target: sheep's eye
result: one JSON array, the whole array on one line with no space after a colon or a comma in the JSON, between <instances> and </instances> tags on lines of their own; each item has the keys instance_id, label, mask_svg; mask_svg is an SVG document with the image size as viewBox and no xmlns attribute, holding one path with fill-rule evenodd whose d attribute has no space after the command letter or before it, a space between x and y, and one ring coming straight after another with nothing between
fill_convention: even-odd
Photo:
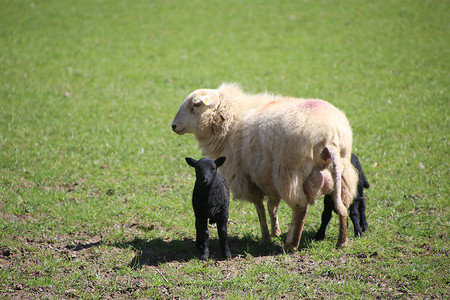
<instances>
[{"instance_id":1,"label":"sheep's eye","mask_svg":"<svg viewBox=\"0 0 450 300\"><path fill-rule=\"evenodd\" d=\"M194 102L194 105L192 106L197 107L201 106L202 102L200 101L198 102Z\"/></svg>"}]
</instances>

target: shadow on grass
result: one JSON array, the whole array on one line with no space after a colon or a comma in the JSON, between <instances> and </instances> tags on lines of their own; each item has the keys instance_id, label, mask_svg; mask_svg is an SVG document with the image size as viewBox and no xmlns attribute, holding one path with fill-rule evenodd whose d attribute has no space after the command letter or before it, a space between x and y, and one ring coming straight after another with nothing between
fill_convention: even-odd
<instances>
[{"instance_id":1,"label":"shadow on grass","mask_svg":"<svg viewBox=\"0 0 450 300\"><path fill-rule=\"evenodd\" d=\"M194 246L195 248L194 240L186 238L182 240L175 239L170 241L165 241L161 239L157 239L145 240L136 238L132 241L123 243L120 243L113 245L122 248L130 246L135 252L135 256L132 260L129 265L132 268L139 268L145 265L156 266L161 263L170 262L187 262L195 257Z\"/></svg>"},{"instance_id":2,"label":"shadow on grass","mask_svg":"<svg viewBox=\"0 0 450 300\"><path fill-rule=\"evenodd\" d=\"M143 266L157 266L162 263L175 262L186 262L197 258L196 251L195 241L188 238L180 239L175 239L168 241L159 238L150 240L135 238L135 240L115 243L107 243L100 241L94 243L80 244L65 247L73 251L78 251L104 245L123 249L131 247L136 254L129 264L130 268L140 268ZM272 256L284 253L283 244L287 234L286 233L274 241L263 245L260 245L258 240L251 236L237 237L229 236L229 242L232 253L232 257L245 257L250 256L255 257ZM299 248L300 251L309 247L311 241L315 237L315 232L305 230L302 235L302 239ZM210 249L211 259L220 260L219 242L218 238L210 238Z\"/></svg>"}]
</instances>

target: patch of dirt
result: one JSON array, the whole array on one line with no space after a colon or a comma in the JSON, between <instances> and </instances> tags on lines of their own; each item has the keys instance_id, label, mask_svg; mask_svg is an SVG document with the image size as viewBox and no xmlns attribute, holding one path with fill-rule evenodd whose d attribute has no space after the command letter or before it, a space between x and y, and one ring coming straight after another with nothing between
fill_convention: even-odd
<instances>
[{"instance_id":1,"label":"patch of dirt","mask_svg":"<svg viewBox=\"0 0 450 300\"><path fill-rule=\"evenodd\" d=\"M304 284L310 287L332 283L339 284L356 278L372 289L365 292L372 297L382 299L394 297L413 299L421 299L424 295L412 295L409 286L416 279L411 277L401 281L395 281L379 272L372 270L384 260L377 251L370 251L355 255L349 254L336 258L318 261L306 255L301 251L286 255L282 255L281 244L276 243L261 247L257 241L250 238L230 237L233 259L220 261L218 239L211 239L212 259L201 263L205 266L219 269L220 276L212 279L210 274L182 272L192 264L191 260L195 258L195 245L193 237L178 239L140 239L143 233L156 230L168 230L158 224L131 222L116 226L127 229L123 241L111 243L104 240L103 235L92 236L82 230L75 236L43 236L37 239L16 236L17 247L0 247L0 267L5 274L14 274L15 278L10 278L0 286L2 297L8 299L60 298L69 299L85 298L89 295L103 299L136 298L145 299L144 293L150 291L161 298L179 298L179 290L187 288L177 285L176 279L183 283L188 278L226 283L230 281L236 282L244 272L257 266L268 267L269 270L281 270L301 279ZM312 298L332 298L336 296L332 292L311 288ZM270 284L271 276L263 271L256 274L256 281L261 285ZM219 283L211 287L216 299L226 298L226 290L221 289ZM420 247L423 255L436 254L428 243ZM357 264L358 268L350 272L341 272L341 265ZM297 299L299 295L294 291L282 294L278 298ZM39 284L39 278L49 278L57 284ZM159 278L162 283L157 286L152 286L148 278ZM21 221L20 217L2 214L10 221ZM68 285L61 289L60 282L68 282ZM430 285L429 290L442 288ZM407 251L404 256L416 255ZM426 295L429 299L440 298L432 296ZM258 296L258 288L254 294Z\"/></svg>"},{"instance_id":2,"label":"patch of dirt","mask_svg":"<svg viewBox=\"0 0 450 300\"><path fill-rule=\"evenodd\" d=\"M38 182L34 182L30 181L24 177L21 177L12 187L12 191L16 193L20 193L20 191L35 188L44 190L46 192L55 192L72 194L76 194L77 191L85 191L88 197L92 197L100 195L104 193L110 196L115 194L115 189L107 189L106 191L102 191L102 189L96 186L85 186L86 180L82 178L70 183L57 182L50 184L44 181ZM70 200L80 200L74 197L73 196Z\"/></svg>"},{"instance_id":3,"label":"patch of dirt","mask_svg":"<svg viewBox=\"0 0 450 300\"><path fill-rule=\"evenodd\" d=\"M173 185L163 184L162 185L158 185L153 187L153 192L161 196L167 193L172 191L174 187Z\"/></svg>"}]
</instances>

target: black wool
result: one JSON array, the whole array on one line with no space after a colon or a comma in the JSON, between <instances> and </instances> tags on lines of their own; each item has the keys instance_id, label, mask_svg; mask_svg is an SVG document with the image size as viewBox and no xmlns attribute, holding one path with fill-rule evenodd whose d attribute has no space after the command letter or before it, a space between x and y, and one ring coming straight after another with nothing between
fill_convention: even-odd
<instances>
[{"instance_id":1,"label":"black wool","mask_svg":"<svg viewBox=\"0 0 450 300\"><path fill-rule=\"evenodd\" d=\"M196 243L199 259L204 260L209 258L209 240L208 219L210 224L217 224L221 254L223 258L231 258L231 253L229 247L227 235L227 225L229 213L229 189L225 180L221 174L217 173L217 169L225 162L226 158L221 157L214 161L208 158L203 158L197 161L191 157L186 157L186 162L191 166L195 168L196 175L196 179L192 198L192 202L195 216L196 236Z\"/></svg>"},{"instance_id":2,"label":"black wool","mask_svg":"<svg viewBox=\"0 0 450 300\"><path fill-rule=\"evenodd\" d=\"M365 232L368 228L368 224L366 220L366 216L365 212L366 208L364 194L364 188L369 188L370 185L365 176L362 170L359 160L356 155L352 154L351 157L351 162L353 166L357 169L359 176L357 189L357 193L352 203L349 208L349 212L354 228L355 236L363 236L363 232ZM322 240L325 238L325 234L326 228L332 216L332 211L336 212L332 196L328 194L324 198L324 210L322 214L322 220L321 225L316 235L315 240Z\"/></svg>"}]
</instances>

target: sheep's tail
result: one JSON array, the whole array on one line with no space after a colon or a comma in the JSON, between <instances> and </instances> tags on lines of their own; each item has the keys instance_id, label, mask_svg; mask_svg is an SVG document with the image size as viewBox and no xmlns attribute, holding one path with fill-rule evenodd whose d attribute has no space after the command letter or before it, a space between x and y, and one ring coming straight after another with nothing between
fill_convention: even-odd
<instances>
[{"instance_id":1,"label":"sheep's tail","mask_svg":"<svg viewBox=\"0 0 450 300\"><path fill-rule=\"evenodd\" d=\"M331 160L333 165L332 174L334 182L334 186L333 197L334 204L337 211L341 216L347 216L347 209L352 202L356 194L357 185L358 179L358 175L356 170L351 163L350 158L341 157L339 152L337 149L329 147L328 149Z\"/></svg>"},{"instance_id":2,"label":"sheep's tail","mask_svg":"<svg viewBox=\"0 0 450 300\"><path fill-rule=\"evenodd\" d=\"M357 189L359 177L357 169L352 165L350 159L342 158L341 160L343 165L342 176L342 186L341 195L343 204L347 209L351 205L357 193Z\"/></svg>"},{"instance_id":3,"label":"sheep's tail","mask_svg":"<svg viewBox=\"0 0 450 300\"><path fill-rule=\"evenodd\" d=\"M335 207L337 211L340 216L347 216L347 209L344 205L341 198L342 183L342 174L343 166L341 163L339 152L335 148L329 147L327 149L333 166L332 170L332 174L334 183L333 194L333 199Z\"/></svg>"}]
</instances>

